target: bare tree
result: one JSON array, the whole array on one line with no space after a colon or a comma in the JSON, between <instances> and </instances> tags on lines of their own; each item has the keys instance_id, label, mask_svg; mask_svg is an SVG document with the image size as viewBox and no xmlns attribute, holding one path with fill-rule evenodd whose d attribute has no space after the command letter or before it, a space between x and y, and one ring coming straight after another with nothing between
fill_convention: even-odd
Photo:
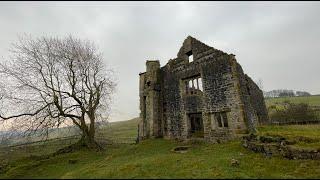
<instances>
[{"instance_id":1,"label":"bare tree","mask_svg":"<svg viewBox=\"0 0 320 180\"><path fill-rule=\"evenodd\" d=\"M296 91L296 96L311 96L311 94L309 92L305 91Z\"/></svg>"},{"instance_id":2,"label":"bare tree","mask_svg":"<svg viewBox=\"0 0 320 180\"><path fill-rule=\"evenodd\" d=\"M256 83L258 87L262 90L263 90L263 82L261 78L260 77Z\"/></svg>"},{"instance_id":3,"label":"bare tree","mask_svg":"<svg viewBox=\"0 0 320 180\"><path fill-rule=\"evenodd\" d=\"M95 142L95 123L108 116L110 109L111 98L116 85L112 69L107 69L102 59L102 56L92 42L78 39L71 36L66 38L48 37L33 38L30 36L22 36L17 43L13 44L11 60L0 64L0 78L5 84L5 92L2 99L5 105L0 110L0 121L10 120L26 132L45 131L53 127L58 127L64 124L73 124L79 128L82 133L82 137L79 143L90 148L96 148L100 146Z\"/></svg>"}]
</instances>

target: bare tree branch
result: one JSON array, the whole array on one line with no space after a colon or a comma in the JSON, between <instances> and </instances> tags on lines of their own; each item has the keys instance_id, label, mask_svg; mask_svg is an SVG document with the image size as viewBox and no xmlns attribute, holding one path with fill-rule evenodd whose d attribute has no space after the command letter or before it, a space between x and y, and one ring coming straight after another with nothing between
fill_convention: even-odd
<instances>
[{"instance_id":1,"label":"bare tree branch","mask_svg":"<svg viewBox=\"0 0 320 180\"><path fill-rule=\"evenodd\" d=\"M6 84L4 93L0 94L0 99L7 108L6 112L0 111L0 120L4 121L12 119L25 127L27 131L34 131L40 129L48 131L48 128L57 127L65 122L71 122L76 126L81 129L83 136L87 143L92 144L94 137L95 122L102 116L103 112L107 118L110 109L109 104L116 84L113 78L112 70L106 69L102 59L102 55L98 51L93 43L89 41L84 41L70 36L66 38L46 37L34 38L27 36L22 36L17 43L14 43L11 51L12 55L11 60L0 64L0 77L2 82Z\"/></svg>"}]
</instances>

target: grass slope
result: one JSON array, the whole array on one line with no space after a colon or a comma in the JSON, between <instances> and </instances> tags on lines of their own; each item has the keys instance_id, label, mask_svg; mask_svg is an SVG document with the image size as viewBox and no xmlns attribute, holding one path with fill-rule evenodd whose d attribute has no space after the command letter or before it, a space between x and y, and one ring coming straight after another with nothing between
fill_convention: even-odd
<instances>
[{"instance_id":1,"label":"grass slope","mask_svg":"<svg viewBox=\"0 0 320 180\"><path fill-rule=\"evenodd\" d=\"M311 96L293 97L286 97L270 98L266 98L265 101L267 108L273 105L277 106L277 108L282 109L284 108L284 101L289 101L292 103L297 103L295 104L302 103L306 103L308 104L315 109L319 120L320 118L320 95L313 95Z\"/></svg>"},{"instance_id":2,"label":"grass slope","mask_svg":"<svg viewBox=\"0 0 320 180\"><path fill-rule=\"evenodd\" d=\"M278 104L281 104L283 101L288 100L293 103L307 103L312 106L320 106L320 95L314 95L312 96L293 97L287 97L271 98L267 98L266 97L265 102L267 106Z\"/></svg>"},{"instance_id":3,"label":"grass slope","mask_svg":"<svg viewBox=\"0 0 320 180\"><path fill-rule=\"evenodd\" d=\"M113 122L109 125L105 127L104 127L98 132L97 136L103 137L118 138L129 138L127 137L135 138L137 137L138 129L137 130L138 126L139 118L133 118L133 119L126 121Z\"/></svg>"},{"instance_id":4,"label":"grass slope","mask_svg":"<svg viewBox=\"0 0 320 180\"><path fill-rule=\"evenodd\" d=\"M192 147L187 152L183 154L171 152L171 149L179 145L186 145L177 142L161 139L154 139L150 140L146 140L136 145L117 145L107 146L106 151L100 152L93 152L85 150L61 155L44 160L38 160L33 157L26 157L12 162L11 167L6 173L0 174L0 178L320 178L320 162L313 160L289 160L278 157L267 158L262 154L251 152L242 147L239 141L234 141L221 144L207 144L203 143L191 144L186 144ZM307 126L267 126L259 128L259 133L273 135L283 135L289 138L294 138L297 136L303 136L311 138L319 138L320 126ZM110 125L115 132L108 132L119 137L135 136L138 119L134 119L130 121L113 123ZM240 164L238 167L233 167L230 162L232 158L239 160ZM79 160L74 164L70 164L68 160Z\"/></svg>"},{"instance_id":5,"label":"grass slope","mask_svg":"<svg viewBox=\"0 0 320 180\"><path fill-rule=\"evenodd\" d=\"M170 152L171 149L179 144L167 140L157 139L155 140L148 140L136 145L125 145L109 147L107 151L99 153L87 151L80 151L73 153L61 155L57 157L40 161L29 158L16 162L15 166L2 176L4 178L101 178L316 178L320 177L320 173L319 169L320 165L320 161L296 160L288 160L275 157L268 159L261 154L252 153L241 147L240 143L236 141L223 144L199 144L193 145L187 153L181 154ZM235 157L240 163L239 167L234 167L230 165L230 160ZM75 159L79 162L71 165L67 162L71 159Z\"/></svg>"},{"instance_id":6,"label":"grass slope","mask_svg":"<svg viewBox=\"0 0 320 180\"><path fill-rule=\"evenodd\" d=\"M281 126L271 125L267 126L259 127L259 132L258 134L266 136L280 136L284 137L289 140L292 140L298 142L294 146L306 148L319 149L320 151L320 124L315 124L317 125L291 125Z\"/></svg>"}]
</instances>

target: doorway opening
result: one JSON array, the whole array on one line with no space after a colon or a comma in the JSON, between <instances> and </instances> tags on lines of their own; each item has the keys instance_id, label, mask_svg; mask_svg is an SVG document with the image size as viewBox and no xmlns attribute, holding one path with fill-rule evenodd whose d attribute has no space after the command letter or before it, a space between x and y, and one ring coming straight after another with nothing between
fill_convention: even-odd
<instances>
[{"instance_id":1,"label":"doorway opening","mask_svg":"<svg viewBox=\"0 0 320 180\"><path fill-rule=\"evenodd\" d=\"M202 113L192 113L188 115L190 123L190 133L191 137L199 137L203 138L204 136L204 130L203 126Z\"/></svg>"}]
</instances>

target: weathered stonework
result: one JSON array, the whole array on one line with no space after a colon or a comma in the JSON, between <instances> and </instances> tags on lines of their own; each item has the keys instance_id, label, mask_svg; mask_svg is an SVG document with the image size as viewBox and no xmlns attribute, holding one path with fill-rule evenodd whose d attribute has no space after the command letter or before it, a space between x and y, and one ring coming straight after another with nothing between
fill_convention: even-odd
<instances>
[{"instance_id":1,"label":"weathered stonework","mask_svg":"<svg viewBox=\"0 0 320 180\"><path fill-rule=\"evenodd\" d=\"M210 47L190 36L189 35L178 52L177 58L171 59L165 66L161 67L159 61L146 61L146 72L140 74L140 115L141 121L139 124L139 139L154 137L160 137L172 139L181 139L202 138L207 141L213 142L229 140L241 134L255 131L255 126L259 123L268 123L268 117L262 92L254 82L243 71L241 67L237 62L233 54L228 54L214 48ZM193 61L188 60L190 55L193 55Z\"/></svg>"},{"instance_id":2,"label":"weathered stonework","mask_svg":"<svg viewBox=\"0 0 320 180\"><path fill-rule=\"evenodd\" d=\"M300 148L293 146L297 143L294 141L289 141L282 137L259 136L258 136L254 135L250 134L252 135L242 137L242 146L254 152L261 153L265 154L267 157L276 156L281 156L288 159L305 159L320 160L320 148L316 149L309 149L298 147Z\"/></svg>"}]
</instances>

